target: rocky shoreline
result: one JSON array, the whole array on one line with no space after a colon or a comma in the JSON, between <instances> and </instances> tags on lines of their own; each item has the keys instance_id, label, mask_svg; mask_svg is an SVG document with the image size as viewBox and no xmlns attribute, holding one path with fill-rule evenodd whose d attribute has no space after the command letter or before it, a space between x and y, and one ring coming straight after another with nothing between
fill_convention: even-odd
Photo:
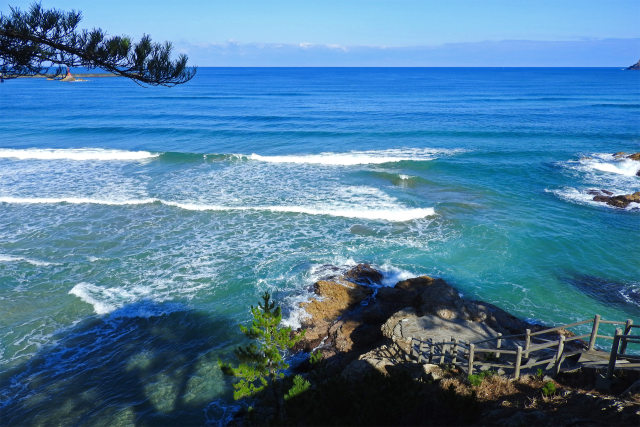
<instances>
[{"instance_id":1,"label":"rocky shoreline","mask_svg":"<svg viewBox=\"0 0 640 427\"><path fill-rule=\"evenodd\" d=\"M546 327L526 322L489 303L466 298L442 279L422 276L399 281L393 286L383 286L383 274L367 264L359 264L347 270L325 265L328 274L313 285L315 297L299 305L310 316L303 320L304 337L294 350L323 355L320 365L307 361L297 367L296 371L307 377L313 385L309 393L289 402L289 423L297 425L318 424L368 424L372 422L382 425L449 425L453 424L484 425L637 425L640 421L640 399L638 375L622 378L617 390L597 391L597 373L581 370L560 374L554 378L529 373L516 380L497 375L489 376L475 386L459 368L421 363L409 357L412 339L448 340L453 336L466 341L477 341L501 333L505 335L521 333L527 328L536 331ZM551 382L554 388L553 395L545 395L540 391ZM353 413L351 406L368 408L364 414ZM384 419L385 414L392 414L397 418ZM572 335L569 331L559 330L564 335ZM395 398L401 402L388 403Z\"/></svg>"},{"instance_id":2,"label":"rocky shoreline","mask_svg":"<svg viewBox=\"0 0 640 427\"><path fill-rule=\"evenodd\" d=\"M624 209L628 207L632 203L640 204L640 191L629 194L619 194L617 195L610 191L605 189L592 189L587 191L589 195L593 196L592 200L598 202L605 203L613 207ZM617 160L623 160L627 159L633 161L640 162L640 152L631 154L628 154L624 152L618 152L613 154L613 157ZM636 176L640 177L640 166L636 172Z\"/></svg>"},{"instance_id":3,"label":"rocky shoreline","mask_svg":"<svg viewBox=\"0 0 640 427\"><path fill-rule=\"evenodd\" d=\"M331 359L337 367L343 368L357 360L368 360L375 369L381 361L370 360L367 355L381 353L392 345L408 353L411 338L442 337L448 339L454 334L470 341L480 340L501 333L505 335L523 332L527 327L535 330L541 327L530 324L491 304L464 298L458 291L441 279L423 276L400 281L392 287L382 286L383 275L368 264L360 264L342 273L336 272L314 283L314 292L317 297L300 305L310 316L303 320L302 326L305 330L305 336L296 349L309 352L315 350L321 352L325 359Z\"/></svg>"}]
</instances>

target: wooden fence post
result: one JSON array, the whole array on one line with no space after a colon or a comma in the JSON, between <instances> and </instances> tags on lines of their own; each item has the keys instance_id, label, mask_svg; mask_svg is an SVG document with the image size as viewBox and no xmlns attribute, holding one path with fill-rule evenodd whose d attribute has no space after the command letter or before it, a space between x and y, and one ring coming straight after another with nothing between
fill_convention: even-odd
<instances>
[{"instance_id":1,"label":"wooden fence post","mask_svg":"<svg viewBox=\"0 0 640 427\"><path fill-rule=\"evenodd\" d=\"M529 351L531 340L531 331L530 329L526 329L525 344L524 353L524 357L527 358L529 357Z\"/></svg>"},{"instance_id":2,"label":"wooden fence post","mask_svg":"<svg viewBox=\"0 0 640 427\"><path fill-rule=\"evenodd\" d=\"M623 335L629 335L632 327L633 321L632 319L627 319L625 326ZM626 353L627 343L627 339L623 338L622 339L622 343L620 347L620 354L624 355Z\"/></svg>"},{"instance_id":3,"label":"wooden fence post","mask_svg":"<svg viewBox=\"0 0 640 427\"><path fill-rule=\"evenodd\" d=\"M566 339L564 335L560 334L559 336L559 340L557 352L556 357L555 374L557 375L560 371L562 360L564 347L565 339Z\"/></svg>"},{"instance_id":4,"label":"wooden fence post","mask_svg":"<svg viewBox=\"0 0 640 427\"><path fill-rule=\"evenodd\" d=\"M594 349L597 337L599 327L600 319L600 315L596 314L594 317L591 335L590 338L588 349L588 351L592 351Z\"/></svg>"},{"instance_id":5,"label":"wooden fence post","mask_svg":"<svg viewBox=\"0 0 640 427\"><path fill-rule=\"evenodd\" d=\"M502 333L498 333L497 335L498 337L497 341L496 348L499 349L501 348L502 340ZM499 359L500 357L500 351L497 351L495 354L496 359Z\"/></svg>"},{"instance_id":6,"label":"wooden fence post","mask_svg":"<svg viewBox=\"0 0 640 427\"><path fill-rule=\"evenodd\" d=\"M433 360L433 342L432 338L429 338L428 341L429 350L428 359L429 364L432 364Z\"/></svg>"},{"instance_id":7,"label":"wooden fence post","mask_svg":"<svg viewBox=\"0 0 640 427\"><path fill-rule=\"evenodd\" d=\"M522 350L523 350L521 346L517 346L516 360L515 363L515 370L514 375L515 379L519 379L520 375L521 362L522 356Z\"/></svg>"},{"instance_id":8,"label":"wooden fence post","mask_svg":"<svg viewBox=\"0 0 640 427\"><path fill-rule=\"evenodd\" d=\"M442 365L445 363L446 350L446 346L445 341L442 341L442 345L441 350L440 360L439 364Z\"/></svg>"},{"instance_id":9,"label":"wooden fence post","mask_svg":"<svg viewBox=\"0 0 640 427\"><path fill-rule=\"evenodd\" d=\"M615 335L611 350L608 368L607 373L607 378L610 379L613 377L618 351L620 341L620 337L622 332L618 327L615 332Z\"/></svg>"},{"instance_id":10,"label":"wooden fence post","mask_svg":"<svg viewBox=\"0 0 640 427\"><path fill-rule=\"evenodd\" d=\"M455 366L457 362L457 340L453 337L451 337L452 345L452 357L451 364Z\"/></svg>"},{"instance_id":11,"label":"wooden fence post","mask_svg":"<svg viewBox=\"0 0 640 427\"><path fill-rule=\"evenodd\" d=\"M468 367L468 375L472 375L473 373L474 354L475 352L475 344L469 344L469 348Z\"/></svg>"}]
</instances>

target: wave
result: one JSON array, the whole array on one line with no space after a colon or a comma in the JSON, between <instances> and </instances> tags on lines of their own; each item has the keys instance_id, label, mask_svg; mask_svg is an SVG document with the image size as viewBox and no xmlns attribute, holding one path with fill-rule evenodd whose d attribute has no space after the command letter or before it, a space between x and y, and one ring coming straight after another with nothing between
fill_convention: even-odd
<instances>
[{"instance_id":1,"label":"wave","mask_svg":"<svg viewBox=\"0 0 640 427\"><path fill-rule=\"evenodd\" d=\"M588 190L579 190L575 188L566 187L561 189L545 189L544 191L555 195L559 198L570 202L585 205L604 207L619 210L621 209L601 202L593 201L593 195L588 193ZM624 210L633 211L640 209L640 203L631 202Z\"/></svg>"},{"instance_id":2,"label":"wave","mask_svg":"<svg viewBox=\"0 0 640 427\"><path fill-rule=\"evenodd\" d=\"M0 203L15 204L60 204L64 203L71 204L93 204L117 206L134 205L149 204L159 202L159 199L150 198L144 199L122 200L107 200L88 198L69 197L53 198L48 197L42 198L37 197L33 198L29 197L0 197Z\"/></svg>"},{"instance_id":3,"label":"wave","mask_svg":"<svg viewBox=\"0 0 640 427\"><path fill-rule=\"evenodd\" d=\"M138 286L131 290L120 287L107 288L88 283L83 282L75 285L67 294L76 296L86 303L91 305L95 313L99 315L111 314L114 317L134 317L147 318L164 315L177 311L181 311L185 310L184 304L174 303L168 303L158 304L158 302L144 298L154 293L153 287L146 287ZM167 298L167 296L159 298L160 302L164 302Z\"/></svg>"},{"instance_id":4,"label":"wave","mask_svg":"<svg viewBox=\"0 0 640 427\"><path fill-rule=\"evenodd\" d=\"M158 157L158 154L153 153L146 151L131 151L112 149L89 148L67 149L42 149L38 148L18 149L14 149L0 148L0 158L5 158L23 160L62 160L85 161L139 161L151 159Z\"/></svg>"},{"instance_id":5,"label":"wave","mask_svg":"<svg viewBox=\"0 0 640 427\"><path fill-rule=\"evenodd\" d=\"M169 201L155 198L124 200L107 200L69 197L63 198L37 198L15 197L0 197L0 203L17 204L60 204L64 203L75 204L92 204L116 206L151 204L156 203L191 211L265 211L277 213L296 213L312 215L322 215L338 217L358 218L369 220L382 220L392 222L405 222L435 215L435 210L431 208L415 208L395 207L372 209L292 206L230 206Z\"/></svg>"},{"instance_id":6,"label":"wave","mask_svg":"<svg viewBox=\"0 0 640 427\"><path fill-rule=\"evenodd\" d=\"M55 263L47 262L23 257L19 257L7 255L0 254L0 262L6 263L23 262L31 264L35 266L47 266L56 265Z\"/></svg>"},{"instance_id":7,"label":"wave","mask_svg":"<svg viewBox=\"0 0 640 427\"><path fill-rule=\"evenodd\" d=\"M640 168L640 162L625 158L616 158L613 154L599 153L596 153L578 160L579 168L585 169L589 169L607 173L611 173L628 176L635 176Z\"/></svg>"},{"instance_id":8,"label":"wave","mask_svg":"<svg viewBox=\"0 0 640 427\"><path fill-rule=\"evenodd\" d=\"M380 164L407 161L428 161L436 159L438 155L450 154L456 152L456 150L412 149L388 149L388 150L354 151L342 153L328 152L316 154L263 156L255 153L245 157L251 160L273 163L317 164L321 165L340 166L347 166L369 164Z\"/></svg>"}]
</instances>

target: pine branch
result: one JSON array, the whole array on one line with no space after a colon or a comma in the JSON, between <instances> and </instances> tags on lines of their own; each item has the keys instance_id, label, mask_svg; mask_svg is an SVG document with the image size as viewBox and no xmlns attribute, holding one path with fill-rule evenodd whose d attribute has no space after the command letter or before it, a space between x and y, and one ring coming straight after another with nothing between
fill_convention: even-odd
<instances>
[{"instance_id":1,"label":"pine branch","mask_svg":"<svg viewBox=\"0 0 640 427\"><path fill-rule=\"evenodd\" d=\"M55 9L45 10L36 2L27 13L13 7L9 16L0 15L0 72L6 78L44 74L53 66L58 66L56 75L60 74L63 66L74 67L99 68L114 74L131 79L140 84L170 86L185 83L195 76L196 69L187 67L187 55L179 55L176 60L171 60L172 45L168 42L161 44L152 42L148 35L144 35L138 43L133 43L128 36L117 36L109 37L100 29L78 31L77 27L81 19L81 12L63 12Z\"/></svg>"}]
</instances>

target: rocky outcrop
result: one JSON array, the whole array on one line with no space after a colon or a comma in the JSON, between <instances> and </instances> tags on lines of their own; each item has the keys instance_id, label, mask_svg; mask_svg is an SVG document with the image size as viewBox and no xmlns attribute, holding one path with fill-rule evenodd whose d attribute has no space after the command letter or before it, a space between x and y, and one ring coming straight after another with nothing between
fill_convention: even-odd
<instances>
[{"instance_id":1,"label":"rocky outcrop","mask_svg":"<svg viewBox=\"0 0 640 427\"><path fill-rule=\"evenodd\" d=\"M380 355L401 350L401 354L408 354L411 338L448 339L455 335L471 341L482 339L500 332L507 334L521 331L531 325L490 304L463 298L457 290L441 279L423 276L401 281L392 287L380 286L382 274L366 264L361 264L331 280L320 280L313 286L317 297L301 305L310 316L303 323L306 333L298 348L308 351L318 348L326 358L336 356L343 367L352 362L352 372L363 370L363 361L382 372L381 366L398 365Z\"/></svg>"},{"instance_id":2,"label":"rocky outcrop","mask_svg":"<svg viewBox=\"0 0 640 427\"><path fill-rule=\"evenodd\" d=\"M594 196L592 200L598 202L602 202L614 207L621 208L626 208L632 203L640 203L640 192L636 192L632 194L620 195L613 195L613 193L609 191L603 190L589 190L587 193Z\"/></svg>"},{"instance_id":3,"label":"rocky outcrop","mask_svg":"<svg viewBox=\"0 0 640 427\"><path fill-rule=\"evenodd\" d=\"M626 68L626 70L640 70L640 59L638 62Z\"/></svg>"},{"instance_id":4,"label":"rocky outcrop","mask_svg":"<svg viewBox=\"0 0 640 427\"><path fill-rule=\"evenodd\" d=\"M640 152L636 153L634 153L627 156L626 157L626 158L637 161L640 161Z\"/></svg>"}]
</instances>

